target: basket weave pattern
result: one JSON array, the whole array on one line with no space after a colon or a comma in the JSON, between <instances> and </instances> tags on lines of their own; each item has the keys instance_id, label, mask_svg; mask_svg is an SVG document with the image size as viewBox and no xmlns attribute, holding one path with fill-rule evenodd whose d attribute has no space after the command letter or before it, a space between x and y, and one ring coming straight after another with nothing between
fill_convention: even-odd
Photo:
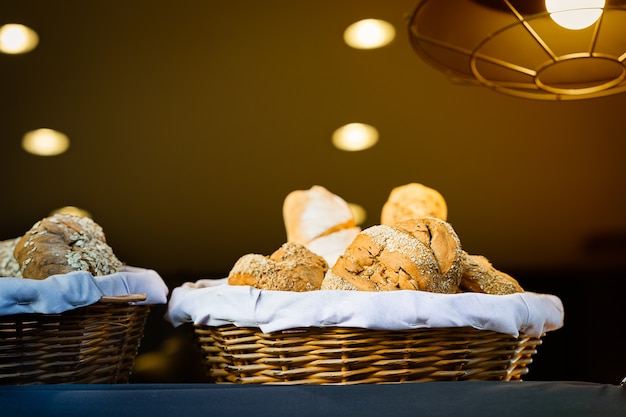
<instances>
[{"instance_id":1,"label":"basket weave pattern","mask_svg":"<svg viewBox=\"0 0 626 417\"><path fill-rule=\"evenodd\" d=\"M0 384L24 385L31 384L93 383L124 383L128 382L150 308L149 305L132 305L127 302L101 302L59 314L20 314L0 317Z\"/></svg>"},{"instance_id":2,"label":"basket weave pattern","mask_svg":"<svg viewBox=\"0 0 626 417\"><path fill-rule=\"evenodd\" d=\"M211 381L218 383L257 384L368 384L410 382L476 380L520 380L526 373L541 339L522 335L517 338L501 333L470 328L447 328L392 331L334 327L296 329L266 334L255 328L242 328L234 326L218 326L194 325L194 330Z\"/></svg>"}]
</instances>

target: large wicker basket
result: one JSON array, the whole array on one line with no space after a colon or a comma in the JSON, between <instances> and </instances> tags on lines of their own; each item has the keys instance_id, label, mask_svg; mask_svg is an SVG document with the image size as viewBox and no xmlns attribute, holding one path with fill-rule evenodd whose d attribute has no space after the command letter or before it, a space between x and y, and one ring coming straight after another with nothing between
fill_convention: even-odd
<instances>
[{"instance_id":1,"label":"large wicker basket","mask_svg":"<svg viewBox=\"0 0 626 417\"><path fill-rule=\"evenodd\" d=\"M43 314L35 313L0 316L0 384L24 385L31 384L93 383L123 383L128 382L150 308L150 304L133 304L132 302L145 300L145 293L125 296L102 297L98 303L57 314Z\"/></svg>"},{"instance_id":2,"label":"large wicker basket","mask_svg":"<svg viewBox=\"0 0 626 417\"><path fill-rule=\"evenodd\" d=\"M392 331L337 327L303 328L264 333L257 328L231 326L208 326L195 324L194 329L210 379L217 383L256 384L365 384L410 382L476 380L520 380L526 373L541 339L520 334L517 338L493 331L462 327L456 328L434 328Z\"/></svg>"}]
</instances>

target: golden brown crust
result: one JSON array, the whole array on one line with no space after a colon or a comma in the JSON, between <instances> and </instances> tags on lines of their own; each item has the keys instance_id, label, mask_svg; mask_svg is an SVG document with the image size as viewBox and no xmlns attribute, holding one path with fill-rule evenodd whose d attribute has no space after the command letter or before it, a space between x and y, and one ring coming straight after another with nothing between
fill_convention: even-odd
<instances>
[{"instance_id":1,"label":"golden brown crust","mask_svg":"<svg viewBox=\"0 0 626 417\"><path fill-rule=\"evenodd\" d=\"M2 241L0 241L0 277L21 277L21 274L19 265L13 254L15 247L20 238L20 237L16 238Z\"/></svg>"},{"instance_id":2,"label":"golden brown crust","mask_svg":"<svg viewBox=\"0 0 626 417\"><path fill-rule=\"evenodd\" d=\"M463 254L464 272L462 276L460 286L461 290L468 292L474 292L500 295L524 292L523 288L519 284L514 278L509 275L494 268L486 257L478 255L471 255L465 252Z\"/></svg>"},{"instance_id":3,"label":"golden brown crust","mask_svg":"<svg viewBox=\"0 0 626 417\"><path fill-rule=\"evenodd\" d=\"M316 290L320 289L325 274L328 269L326 261L320 256L310 251L303 245L293 242L287 242L268 257L260 254L248 254L240 257L229 273L228 280L229 285L246 285L261 289L283 291L294 291L299 292Z\"/></svg>"},{"instance_id":4,"label":"golden brown crust","mask_svg":"<svg viewBox=\"0 0 626 417\"><path fill-rule=\"evenodd\" d=\"M446 221L447 219L447 205L444 198L437 190L418 183L411 183L393 188L389 196L382 209L381 216L381 224L392 226L401 221L415 219L423 217L434 217Z\"/></svg>"},{"instance_id":5,"label":"golden brown crust","mask_svg":"<svg viewBox=\"0 0 626 417\"><path fill-rule=\"evenodd\" d=\"M63 274L75 271L88 271L94 276L111 274L123 270L123 264L114 254L111 248L107 243L101 227L89 218L63 214L56 214L38 221L17 243L14 252L15 258L20 266L21 275L26 278L43 279L56 274Z\"/></svg>"},{"instance_id":6,"label":"golden brown crust","mask_svg":"<svg viewBox=\"0 0 626 417\"><path fill-rule=\"evenodd\" d=\"M404 221L397 223L395 227L405 231L420 240L421 242L430 247L437 261L439 272L448 280L457 281L463 269L463 253L460 240L453 228L450 224L437 218L429 217L422 217L422 218Z\"/></svg>"},{"instance_id":7,"label":"golden brown crust","mask_svg":"<svg viewBox=\"0 0 626 417\"><path fill-rule=\"evenodd\" d=\"M462 269L460 241L451 226L438 219L430 218L421 218L394 226L378 225L365 229L359 234L332 268L333 280L337 286L338 278L354 288L363 291L419 290L441 293L453 293L457 292L461 277Z\"/></svg>"},{"instance_id":8,"label":"golden brown crust","mask_svg":"<svg viewBox=\"0 0 626 417\"><path fill-rule=\"evenodd\" d=\"M326 274L322 283L320 290L346 290L355 291L359 289L357 288L338 276L333 273L330 269Z\"/></svg>"}]
</instances>

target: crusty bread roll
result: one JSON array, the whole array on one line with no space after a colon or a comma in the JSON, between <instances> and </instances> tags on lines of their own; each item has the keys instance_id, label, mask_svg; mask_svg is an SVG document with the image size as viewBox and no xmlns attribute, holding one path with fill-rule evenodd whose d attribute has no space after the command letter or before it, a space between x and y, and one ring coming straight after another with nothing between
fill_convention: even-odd
<instances>
[{"instance_id":1,"label":"crusty bread roll","mask_svg":"<svg viewBox=\"0 0 626 417\"><path fill-rule=\"evenodd\" d=\"M435 217L447 222L447 205L442 195L434 189L418 183L410 183L393 188L386 202L384 203L381 214L381 224L392 226L401 221L414 219L422 217Z\"/></svg>"},{"instance_id":2,"label":"crusty bread roll","mask_svg":"<svg viewBox=\"0 0 626 417\"><path fill-rule=\"evenodd\" d=\"M509 275L494 268L490 261L482 255L473 255L463 252L464 271L461 278L460 289L467 292L475 292L500 295L524 292L518 281Z\"/></svg>"},{"instance_id":3,"label":"crusty bread roll","mask_svg":"<svg viewBox=\"0 0 626 417\"><path fill-rule=\"evenodd\" d=\"M283 291L294 291L299 292L316 290L320 289L322 281L328 268L326 261L320 256L307 249L304 245L293 242L287 242L268 257L260 254L247 254L238 259L229 273L228 280L229 285L246 285L261 289Z\"/></svg>"},{"instance_id":4,"label":"crusty bread roll","mask_svg":"<svg viewBox=\"0 0 626 417\"><path fill-rule=\"evenodd\" d=\"M321 285L320 290L335 290L354 291L358 291L359 289L350 283L339 276L334 274L330 268L327 272Z\"/></svg>"},{"instance_id":5,"label":"crusty bread roll","mask_svg":"<svg viewBox=\"0 0 626 417\"><path fill-rule=\"evenodd\" d=\"M14 255L19 265L22 278L44 279L51 275L67 273L80 270L89 272L95 276L111 274L123 270L123 264L114 254L111 247L107 244L102 228L89 218L65 214L56 214L38 221L17 243L14 250Z\"/></svg>"},{"instance_id":6,"label":"crusty bread roll","mask_svg":"<svg viewBox=\"0 0 626 417\"><path fill-rule=\"evenodd\" d=\"M288 242L294 242L306 245L315 239L343 229L352 228L356 226L353 214L347 202L337 195L332 193L322 186L316 185L307 190L296 190L288 194L283 203L283 217Z\"/></svg>"},{"instance_id":7,"label":"crusty bread roll","mask_svg":"<svg viewBox=\"0 0 626 417\"><path fill-rule=\"evenodd\" d=\"M363 230L348 247L345 252L326 275L321 289L354 289L363 291L420 290L441 293L456 293L461 279L462 269L462 251L460 241L451 225L439 219L430 217L424 217L399 223L394 226L376 225Z\"/></svg>"},{"instance_id":8,"label":"crusty bread roll","mask_svg":"<svg viewBox=\"0 0 626 417\"><path fill-rule=\"evenodd\" d=\"M19 265L13 254L15 247L20 238L16 238L0 241L0 277L21 277L21 274Z\"/></svg>"}]
</instances>

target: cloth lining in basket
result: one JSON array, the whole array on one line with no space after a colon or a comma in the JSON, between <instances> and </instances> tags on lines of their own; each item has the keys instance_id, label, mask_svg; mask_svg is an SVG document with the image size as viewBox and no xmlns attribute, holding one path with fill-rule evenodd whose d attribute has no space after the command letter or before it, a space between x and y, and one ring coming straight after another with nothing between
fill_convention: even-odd
<instances>
[{"instance_id":1,"label":"cloth lining in basket","mask_svg":"<svg viewBox=\"0 0 626 417\"><path fill-rule=\"evenodd\" d=\"M124 271L106 276L92 276L89 272L79 271L61 275L54 275L42 280L36 280L20 278L0 278L0 315L26 314L31 313L56 314L96 303L102 296L116 296L132 294L146 293L146 300L136 304L167 304L168 288L159 275L153 270L134 267L126 267Z\"/></svg>"},{"instance_id":2,"label":"cloth lining in basket","mask_svg":"<svg viewBox=\"0 0 626 417\"><path fill-rule=\"evenodd\" d=\"M260 290L252 287L227 285L224 280L200 280L193 283L186 283L173 290L165 318L175 326L190 322L198 325L219 326L232 324L241 327L257 327L266 333L301 327L352 327L385 330L397 330L448 327L471 327L482 330L490 330L518 337L520 333L536 337L563 326L564 311L562 302L557 296L530 292L507 295L491 295L475 293L441 294L419 291L370 292L352 291L327 291L293 292Z\"/></svg>"}]
</instances>

